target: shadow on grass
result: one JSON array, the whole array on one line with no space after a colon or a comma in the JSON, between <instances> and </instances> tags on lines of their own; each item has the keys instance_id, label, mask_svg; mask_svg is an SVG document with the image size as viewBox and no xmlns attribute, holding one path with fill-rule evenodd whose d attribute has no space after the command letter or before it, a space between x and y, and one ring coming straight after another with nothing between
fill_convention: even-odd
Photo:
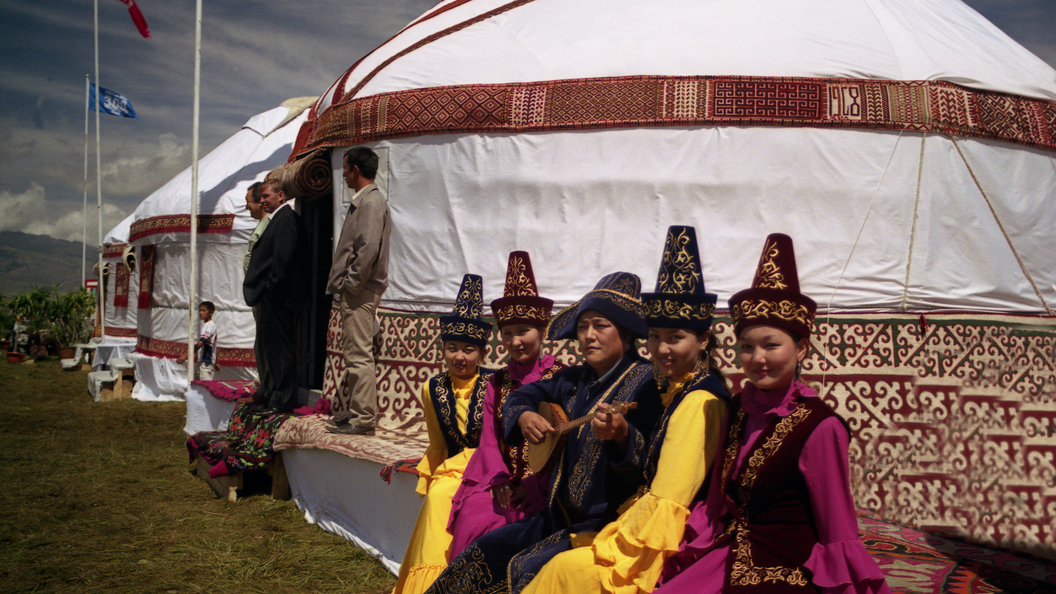
<instances>
[{"instance_id":1,"label":"shadow on grass","mask_svg":"<svg viewBox=\"0 0 1056 594\"><path fill-rule=\"evenodd\" d=\"M390 591L396 581L379 563L345 541L306 522L294 503L257 495L240 499L234 506L216 498L208 486L189 473L183 432L185 409L184 403L148 403L129 400L95 404L87 391L87 372L62 372L57 360L24 365L0 364L0 592L265 592L269 594L312 592L380 593Z\"/></svg>"}]
</instances>

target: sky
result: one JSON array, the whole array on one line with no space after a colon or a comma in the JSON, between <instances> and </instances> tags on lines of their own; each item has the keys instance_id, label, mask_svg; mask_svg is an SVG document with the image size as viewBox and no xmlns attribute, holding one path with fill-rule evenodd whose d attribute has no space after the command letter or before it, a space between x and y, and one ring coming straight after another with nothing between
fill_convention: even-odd
<instances>
[{"instance_id":1,"label":"sky","mask_svg":"<svg viewBox=\"0 0 1056 594\"><path fill-rule=\"evenodd\" d=\"M81 242L85 147L85 74L93 74L93 0L0 0L0 213L0 230L21 231ZM349 66L434 5L437 0L276 0L203 1L200 156L204 156L256 114L275 107L290 97L317 96L325 91ZM121 93L133 104L140 120L100 115L104 233L126 217L148 195L191 164L195 1L136 0L150 27L152 39L141 38L122 1L99 0L100 86ZM966 0L969 5L1047 63L1056 66L1056 0ZM90 129L89 212L88 243L97 244L94 127Z\"/></svg>"}]
</instances>

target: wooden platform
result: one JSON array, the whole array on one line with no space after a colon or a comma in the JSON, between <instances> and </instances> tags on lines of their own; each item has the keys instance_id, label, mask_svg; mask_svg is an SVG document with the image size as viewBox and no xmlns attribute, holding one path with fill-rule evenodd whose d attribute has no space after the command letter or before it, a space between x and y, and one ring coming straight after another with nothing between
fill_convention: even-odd
<instances>
[{"instance_id":1,"label":"wooden platform","mask_svg":"<svg viewBox=\"0 0 1056 594\"><path fill-rule=\"evenodd\" d=\"M230 475L214 478L209 476L209 464L198 457L196 464L196 476L206 482L220 498L225 498L231 503L237 503L238 491L243 490L245 482L244 472L240 472ZM267 464L262 470L252 470L247 472L264 472L271 476L272 481L271 490L271 499L276 500L285 500L290 498L290 487L281 453L277 452L273 460Z\"/></svg>"}]
</instances>

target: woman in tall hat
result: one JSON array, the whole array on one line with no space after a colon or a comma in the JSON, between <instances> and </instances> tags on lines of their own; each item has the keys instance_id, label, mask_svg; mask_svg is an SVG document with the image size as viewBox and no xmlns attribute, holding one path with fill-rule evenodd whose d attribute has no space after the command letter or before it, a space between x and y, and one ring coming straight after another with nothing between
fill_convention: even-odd
<instances>
[{"instance_id":1,"label":"woman in tall hat","mask_svg":"<svg viewBox=\"0 0 1056 594\"><path fill-rule=\"evenodd\" d=\"M421 396L430 443L417 468L419 475L417 492L425 498L401 566L394 594L419 594L427 589L447 564L452 540L447 528L453 497L461 484L462 476L474 450L478 446L483 426L483 409L485 393L492 371L478 367L491 333L491 324L483 321L482 278L468 273L463 278L452 314L440 317L442 354L445 371L431 378L422 388Z\"/></svg>"},{"instance_id":2,"label":"woman in tall hat","mask_svg":"<svg viewBox=\"0 0 1056 594\"><path fill-rule=\"evenodd\" d=\"M643 481L636 468L619 468L620 456L584 424L572 430L553 464L547 508L533 516L488 532L468 545L441 574L428 592L438 593L520 592L549 559L582 543L583 537L599 530L616 517L618 506L632 495ZM633 274L619 272L605 276L585 297L560 313L548 325L547 339L577 339L584 363L562 370L547 380L536 381L510 393L502 407L503 435L507 444L540 444L556 431L552 424L536 412L543 403L560 404L572 420L596 412L601 404L635 402L652 377L650 364L636 353L635 340L646 336L647 329L641 313L640 280ZM637 416L648 405L644 404L626 417L630 426L652 428L657 416Z\"/></svg>"},{"instance_id":3,"label":"woman in tall hat","mask_svg":"<svg viewBox=\"0 0 1056 594\"><path fill-rule=\"evenodd\" d=\"M862 593L889 592L884 576L858 539L857 517L849 485L848 431L842 419L799 378L800 365L806 356L816 308L815 302L800 292L792 241L787 235L773 234L767 238L751 288L735 294L729 301L737 342L737 361L748 380L741 393L731 399L723 447L715 463L704 503L692 511L681 550L665 564L661 593L761 592L779 594L789 592Z\"/></svg>"},{"instance_id":4,"label":"woman in tall hat","mask_svg":"<svg viewBox=\"0 0 1056 594\"><path fill-rule=\"evenodd\" d=\"M597 592L632 594L654 590L665 559L679 550L690 505L706 478L721 441L721 429L729 396L724 380L712 355L715 342L711 330L716 295L705 292L694 228L678 226L669 228L654 293L642 295L643 308L649 328L647 345L653 363L655 394L647 396L663 403L663 413L643 447L629 443L622 445L645 476L646 486L626 511L600 531L591 544L560 554L543 567L524 593ZM628 443L626 423L621 415L606 414L595 417L593 431L603 438Z\"/></svg>"},{"instance_id":5,"label":"woman in tall hat","mask_svg":"<svg viewBox=\"0 0 1056 594\"><path fill-rule=\"evenodd\" d=\"M491 376L484 399L483 425L479 446L470 460L462 479L462 484L455 496L448 528L453 538L450 556L455 557L472 541L489 531L538 513L546 506L550 474L536 475L529 469L526 445L509 446L502 440L503 422L500 412L507 396L514 390L538 380L548 379L565 367L552 356L541 354L543 334L550 317L553 301L539 296L528 252L517 251L510 253L503 295L491 303L502 343L510 357L507 366Z\"/></svg>"}]
</instances>

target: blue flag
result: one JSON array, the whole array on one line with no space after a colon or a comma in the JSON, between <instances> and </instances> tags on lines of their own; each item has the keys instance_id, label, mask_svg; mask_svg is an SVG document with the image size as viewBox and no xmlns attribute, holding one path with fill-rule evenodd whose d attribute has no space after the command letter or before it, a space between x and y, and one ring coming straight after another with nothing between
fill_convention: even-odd
<instances>
[{"instance_id":1,"label":"blue flag","mask_svg":"<svg viewBox=\"0 0 1056 594\"><path fill-rule=\"evenodd\" d=\"M100 112L122 117L139 119L131 103L122 95L105 88L99 87L101 107ZM89 110L96 111L96 87L94 83L90 83L89 98Z\"/></svg>"}]
</instances>

